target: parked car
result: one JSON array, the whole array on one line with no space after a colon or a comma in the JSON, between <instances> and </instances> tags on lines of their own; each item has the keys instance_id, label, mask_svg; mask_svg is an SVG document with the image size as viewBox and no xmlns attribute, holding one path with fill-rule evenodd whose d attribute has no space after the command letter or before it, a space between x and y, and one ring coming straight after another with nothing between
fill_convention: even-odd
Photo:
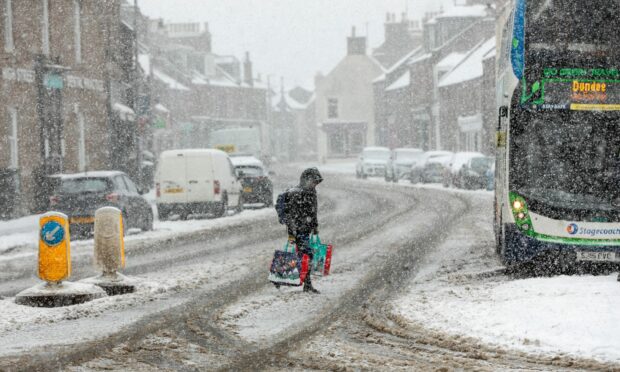
<instances>
[{"instance_id":1,"label":"parked car","mask_svg":"<svg viewBox=\"0 0 620 372\"><path fill-rule=\"evenodd\" d=\"M459 152L454 154L444 175L443 186L446 187L453 187L460 188L464 187L461 184L459 174L461 170L472 158L479 157L484 157L484 155L478 152Z\"/></svg>"},{"instance_id":2,"label":"parked car","mask_svg":"<svg viewBox=\"0 0 620 372\"><path fill-rule=\"evenodd\" d=\"M493 191L495 188L495 169L496 165L494 160L491 166L492 167L487 170L486 175L486 183L487 181L486 187L487 191Z\"/></svg>"},{"instance_id":3,"label":"parked car","mask_svg":"<svg viewBox=\"0 0 620 372\"><path fill-rule=\"evenodd\" d=\"M147 200L142 196L142 192L125 173L116 171L99 171L86 173L53 175L57 182L53 194L50 198L50 209L64 213L69 217L71 235L78 237L91 235L94 229L95 211L102 207L112 206L122 210L124 229L138 228L144 231L153 230L153 214L151 206Z\"/></svg>"},{"instance_id":4,"label":"parked car","mask_svg":"<svg viewBox=\"0 0 620 372\"><path fill-rule=\"evenodd\" d=\"M262 162L253 156L231 156L231 160L236 173L240 180L242 188L242 199L243 203L261 203L268 207L273 206L273 185L269 177L270 172L268 172Z\"/></svg>"},{"instance_id":5,"label":"parked car","mask_svg":"<svg viewBox=\"0 0 620 372\"><path fill-rule=\"evenodd\" d=\"M238 211L244 207L241 198L241 186L229 156L223 151L212 149L196 149L194 150L173 150L163 152L160 156L156 173L156 197L158 213L161 220L165 220L177 213L181 219L186 219L191 214L200 214L211 213L219 217L224 216L227 212L229 206L234 206Z\"/></svg>"},{"instance_id":6,"label":"parked car","mask_svg":"<svg viewBox=\"0 0 620 372\"><path fill-rule=\"evenodd\" d=\"M385 179L388 182L397 182L401 179L408 178L413 164L419 159L423 157L424 151L420 149L406 148L400 148L392 151L392 154L386 168Z\"/></svg>"},{"instance_id":7,"label":"parked car","mask_svg":"<svg viewBox=\"0 0 620 372\"><path fill-rule=\"evenodd\" d=\"M491 168L494 163L494 158L482 156L484 157L474 157L468 160L468 162L460 169L457 179L458 179L458 183L462 188L469 189L487 189L488 179L487 173Z\"/></svg>"},{"instance_id":8,"label":"parked car","mask_svg":"<svg viewBox=\"0 0 620 372\"><path fill-rule=\"evenodd\" d=\"M451 155L446 155L442 156L429 158L424 167L422 173L419 180L423 183L442 183L445 172L448 166L451 159Z\"/></svg>"},{"instance_id":9,"label":"parked car","mask_svg":"<svg viewBox=\"0 0 620 372\"><path fill-rule=\"evenodd\" d=\"M356 164L356 174L357 178L365 178L369 176L380 177L384 177L387 165L390 159L391 153L389 149L385 147L365 147Z\"/></svg>"},{"instance_id":10,"label":"parked car","mask_svg":"<svg viewBox=\"0 0 620 372\"><path fill-rule=\"evenodd\" d=\"M418 183L422 181L421 177L424 169L429 160L436 158L444 157L453 155L453 153L448 151L429 151L424 153L422 157L418 160L417 160L412 164L409 178L412 183Z\"/></svg>"}]
</instances>

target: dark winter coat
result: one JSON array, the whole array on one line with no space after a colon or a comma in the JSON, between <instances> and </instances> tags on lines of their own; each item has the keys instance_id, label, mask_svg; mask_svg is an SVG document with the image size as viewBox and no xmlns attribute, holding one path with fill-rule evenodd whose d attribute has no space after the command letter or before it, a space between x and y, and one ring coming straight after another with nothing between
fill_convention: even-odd
<instances>
[{"instance_id":1,"label":"dark winter coat","mask_svg":"<svg viewBox=\"0 0 620 372\"><path fill-rule=\"evenodd\" d=\"M318 225L317 212L318 206L316 190L313 188L303 188L299 186L291 189L287 192L285 205L286 221L289 234L295 236L302 234L308 234L317 229Z\"/></svg>"},{"instance_id":2,"label":"dark winter coat","mask_svg":"<svg viewBox=\"0 0 620 372\"><path fill-rule=\"evenodd\" d=\"M289 234L295 236L309 234L318 228L318 223L317 214L318 208L317 195L315 187L324 180L316 168L308 168L302 174L300 180L300 185L288 191L286 195L285 208L286 222Z\"/></svg>"}]
</instances>

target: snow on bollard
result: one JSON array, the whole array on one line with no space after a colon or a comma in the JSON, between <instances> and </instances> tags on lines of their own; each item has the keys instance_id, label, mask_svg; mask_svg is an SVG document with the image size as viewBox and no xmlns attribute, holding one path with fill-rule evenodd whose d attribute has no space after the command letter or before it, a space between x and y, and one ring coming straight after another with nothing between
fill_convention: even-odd
<instances>
[{"instance_id":1,"label":"snow on bollard","mask_svg":"<svg viewBox=\"0 0 620 372\"><path fill-rule=\"evenodd\" d=\"M102 275L97 277L85 279L81 282L85 283L94 284L104 289L108 295L117 295L135 292L135 281L117 272L125 267L125 259L124 244L122 212L118 209L113 207L105 207L96 211L95 216L95 237L94 258L95 266L102 271Z\"/></svg>"},{"instance_id":2,"label":"snow on bollard","mask_svg":"<svg viewBox=\"0 0 620 372\"><path fill-rule=\"evenodd\" d=\"M41 217L39 222L40 228L39 241L38 272L39 278L46 282L21 292L15 297L15 302L19 304L37 307L56 307L72 305L82 303L105 296L105 292L98 287L93 285L65 282L71 276L71 259L69 225L67 216L57 212L48 212Z\"/></svg>"}]
</instances>

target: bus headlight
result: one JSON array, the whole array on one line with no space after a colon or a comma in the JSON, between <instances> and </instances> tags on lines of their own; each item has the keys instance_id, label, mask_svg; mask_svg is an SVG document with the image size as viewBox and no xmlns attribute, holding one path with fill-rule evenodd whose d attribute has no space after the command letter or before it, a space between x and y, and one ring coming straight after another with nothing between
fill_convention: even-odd
<instances>
[{"instance_id":1,"label":"bus headlight","mask_svg":"<svg viewBox=\"0 0 620 372\"><path fill-rule=\"evenodd\" d=\"M533 228L532 221L527 203L524 197L516 193L511 192L509 196L510 198L510 205L512 209L514 219L518 229L524 233L528 235L534 233Z\"/></svg>"},{"instance_id":2,"label":"bus headlight","mask_svg":"<svg viewBox=\"0 0 620 372\"><path fill-rule=\"evenodd\" d=\"M524 207L524 203L520 200L514 200L513 203L513 209L516 211L522 211Z\"/></svg>"}]
</instances>

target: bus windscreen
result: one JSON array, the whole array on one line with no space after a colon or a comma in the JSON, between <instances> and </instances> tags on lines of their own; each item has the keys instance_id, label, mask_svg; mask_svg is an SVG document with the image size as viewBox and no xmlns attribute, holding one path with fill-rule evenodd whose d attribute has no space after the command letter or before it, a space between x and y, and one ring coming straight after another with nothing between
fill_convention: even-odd
<instances>
[{"instance_id":1,"label":"bus windscreen","mask_svg":"<svg viewBox=\"0 0 620 372\"><path fill-rule=\"evenodd\" d=\"M620 9L620 0L540 0L540 1L527 1L527 43L533 47L540 47L551 49L558 49L594 52L600 50L605 51L609 48L615 48L620 38L620 20L618 16Z\"/></svg>"},{"instance_id":2,"label":"bus windscreen","mask_svg":"<svg viewBox=\"0 0 620 372\"><path fill-rule=\"evenodd\" d=\"M608 210L619 211L616 207L620 193L617 186L620 182L620 119L609 113L589 113L565 111L561 112L522 112L519 121L515 120L511 130L511 165L510 182L513 190L528 198L561 208L582 208L594 210Z\"/></svg>"}]
</instances>

